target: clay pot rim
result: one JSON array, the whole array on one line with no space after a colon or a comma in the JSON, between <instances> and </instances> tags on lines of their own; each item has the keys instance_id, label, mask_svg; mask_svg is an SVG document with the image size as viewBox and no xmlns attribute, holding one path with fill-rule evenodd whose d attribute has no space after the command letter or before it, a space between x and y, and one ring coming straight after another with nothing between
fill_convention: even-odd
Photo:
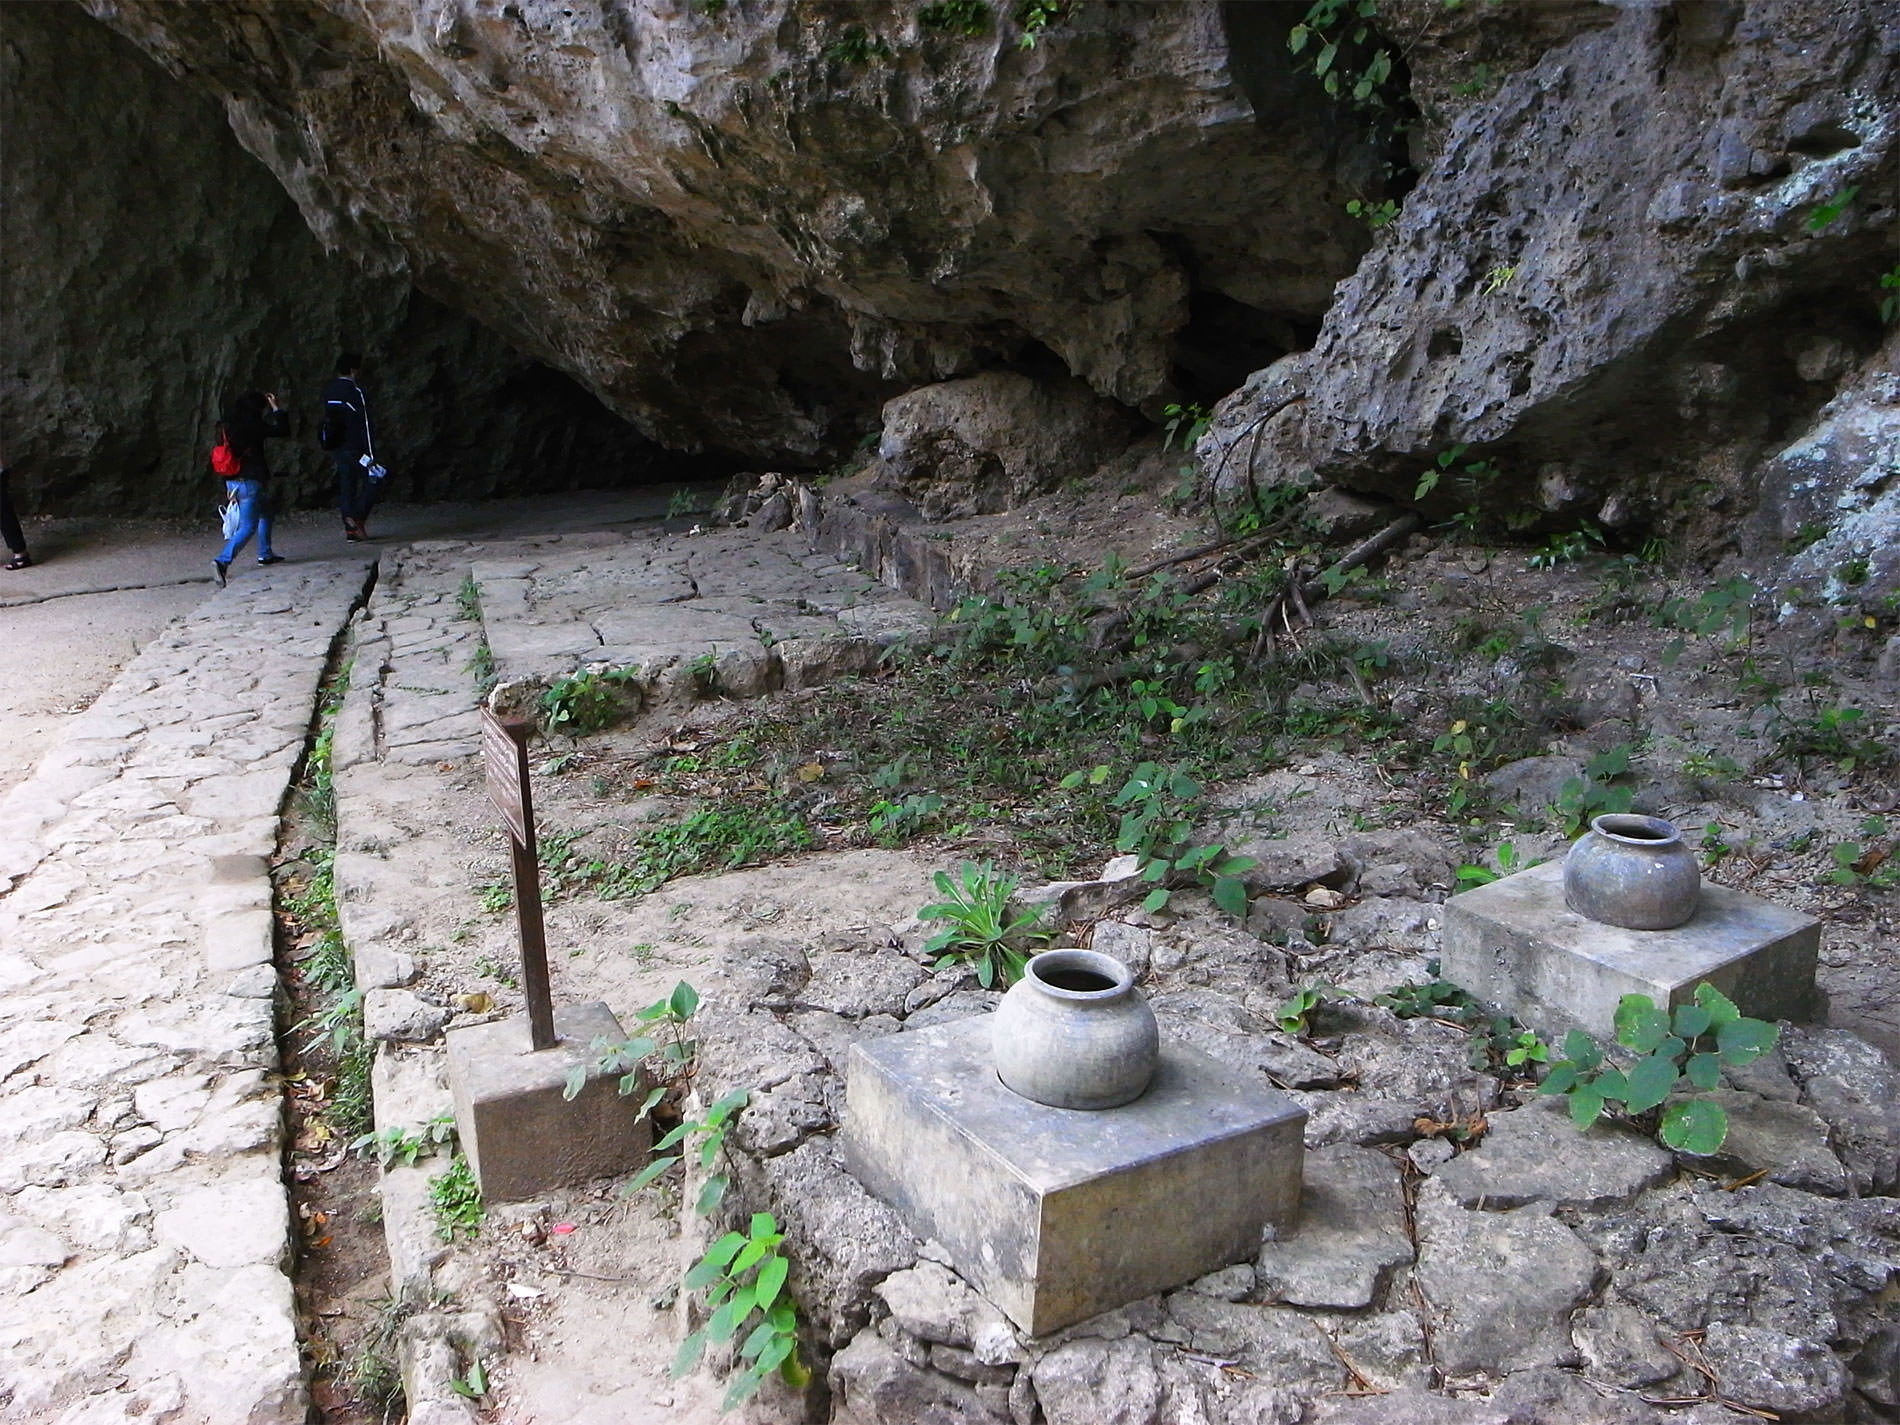
<instances>
[{"instance_id":1,"label":"clay pot rim","mask_svg":"<svg viewBox=\"0 0 1900 1425\"><path fill-rule=\"evenodd\" d=\"M1679 844L1682 840L1680 829L1666 819L1637 813L1606 813L1593 818L1590 824L1592 832L1621 845L1652 848Z\"/></svg>"},{"instance_id":2,"label":"clay pot rim","mask_svg":"<svg viewBox=\"0 0 1900 1425\"><path fill-rule=\"evenodd\" d=\"M1029 959L1024 970L1025 978L1033 981L1040 992L1059 999L1075 1001L1090 1001L1111 998L1125 993L1133 987L1133 975L1128 965L1104 953L1078 947L1042 951ZM1043 975L1043 969L1059 970L1064 968L1098 974L1113 981L1108 987L1092 990L1073 990L1050 983Z\"/></svg>"}]
</instances>

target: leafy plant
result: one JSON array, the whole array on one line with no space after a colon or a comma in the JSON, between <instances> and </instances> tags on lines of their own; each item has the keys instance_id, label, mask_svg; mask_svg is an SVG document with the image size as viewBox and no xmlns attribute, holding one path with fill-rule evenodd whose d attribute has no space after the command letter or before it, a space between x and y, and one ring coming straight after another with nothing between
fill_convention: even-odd
<instances>
[{"instance_id":1,"label":"leafy plant","mask_svg":"<svg viewBox=\"0 0 1900 1425\"><path fill-rule=\"evenodd\" d=\"M1427 1018L1464 1028L1470 1034L1466 1058L1470 1067L1480 1071L1514 1068L1528 1076L1531 1065L1544 1062L1548 1054L1540 1039L1509 1016L1495 1013L1463 988L1441 977L1438 960L1427 961L1427 972L1433 977L1425 983L1406 982L1374 998L1374 1003L1390 1010L1398 1019Z\"/></svg>"},{"instance_id":2,"label":"leafy plant","mask_svg":"<svg viewBox=\"0 0 1900 1425\"><path fill-rule=\"evenodd\" d=\"M1552 808L1566 835L1578 836L1598 815L1627 813L1633 804L1634 788L1611 785L1612 780L1627 771L1634 748L1629 744L1617 744L1595 754L1587 760L1582 778L1569 778L1560 789L1558 800Z\"/></svg>"},{"instance_id":3,"label":"leafy plant","mask_svg":"<svg viewBox=\"0 0 1900 1425\"><path fill-rule=\"evenodd\" d=\"M478 1230L485 1216L479 1187L466 1157L459 1152L454 1155L450 1169L430 1180L428 1193L439 1236L451 1242L461 1235L472 1235Z\"/></svg>"},{"instance_id":4,"label":"leafy plant","mask_svg":"<svg viewBox=\"0 0 1900 1425\"><path fill-rule=\"evenodd\" d=\"M1662 1110L1656 1130L1662 1142L1673 1149L1703 1156L1715 1154L1727 1137L1726 1111L1708 1098L1691 1096L1672 1099L1686 1082L1690 1089L1705 1093L1719 1086L1722 1067L1746 1065L1774 1046L1780 1033L1775 1025L1743 1016L1732 1001L1706 982L1696 986L1693 1003L1675 1006L1673 1014L1639 993L1622 997L1615 1015L1615 1042L1638 1057L1625 1068L1608 1062L1598 1041L1582 1030L1571 1030L1563 1043L1565 1058L1554 1064L1538 1092L1567 1095L1572 1122L1586 1129L1613 1105L1638 1120Z\"/></svg>"},{"instance_id":5,"label":"leafy plant","mask_svg":"<svg viewBox=\"0 0 1900 1425\"><path fill-rule=\"evenodd\" d=\"M1838 219L1853 202L1859 191L1858 186L1848 185L1838 190L1827 200L1815 206L1808 217L1808 226L1811 233L1817 233Z\"/></svg>"},{"instance_id":6,"label":"leafy plant","mask_svg":"<svg viewBox=\"0 0 1900 1425\"><path fill-rule=\"evenodd\" d=\"M1498 844L1494 853L1498 868L1495 872L1488 867L1480 864L1463 864L1456 870L1455 877L1457 890L1468 890L1492 883L1521 869L1517 851L1513 842L1506 840Z\"/></svg>"},{"instance_id":7,"label":"leafy plant","mask_svg":"<svg viewBox=\"0 0 1900 1425\"><path fill-rule=\"evenodd\" d=\"M1191 451L1212 424L1212 413L1204 406L1197 403L1170 403L1164 407L1164 449L1177 447L1184 451Z\"/></svg>"},{"instance_id":8,"label":"leafy plant","mask_svg":"<svg viewBox=\"0 0 1900 1425\"><path fill-rule=\"evenodd\" d=\"M691 516L705 513L710 507L702 493L687 487L679 487L670 495L665 517L669 519Z\"/></svg>"},{"instance_id":9,"label":"leafy plant","mask_svg":"<svg viewBox=\"0 0 1900 1425\"><path fill-rule=\"evenodd\" d=\"M577 737L599 732L619 721L626 711L625 690L638 687L639 671L637 667L613 668L591 667L555 681L540 698L547 730Z\"/></svg>"},{"instance_id":10,"label":"leafy plant","mask_svg":"<svg viewBox=\"0 0 1900 1425\"><path fill-rule=\"evenodd\" d=\"M1399 217L1400 205L1391 199L1376 201L1353 199L1346 203L1345 208L1349 215L1362 221L1375 232L1388 226Z\"/></svg>"},{"instance_id":11,"label":"leafy plant","mask_svg":"<svg viewBox=\"0 0 1900 1425\"><path fill-rule=\"evenodd\" d=\"M1882 323L1890 323L1900 316L1900 263L1879 277L1879 287L1888 294L1879 299L1878 309Z\"/></svg>"},{"instance_id":12,"label":"leafy plant","mask_svg":"<svg viewBox=\"0 0 1900 1425\"><path fill-rule=\"evenodd\" d=\"M1479 292L1479 296L1487 296L1506 288L1515 277L1517 270L1516 266L1499 264L1489 269Z\"/></svg>"},{"instance_id":13,"label":"leafy plant","mask_svg":"<svg viewBox=\"0 0 1900 1425\"><path fill-rule=\"evenodd\" d=\"M1012 14L1021 32L1017 46L1023 50L1033 49L1049 28L1068 14L1073 0L1020 0Z\"/></svg>"},{"instance_id":14,"label":"leafy plant","mask_svg":"<svg viewBox=\"0 0 1900 1425\"><path fill-rule=\"evenodd\" d=\"M1850 774L1859 766L1882 764L1892 759L1894 750L1876 738L1861 735L1867 715L1862 708L1839 706L1819 709L1812 717L1787 719L1775 742L1777 755L1797 759L1819 757L1831 760L1841 773Z\"/></svg>"},{"instance_id":15,"label":"leafy plant","mask_svg":"<svg viewBox=\"0 0 1900 1425\"><path fill-rule=\"evenodd\" d=\"M868 33L863 25L851 25L844 30L838 38L825 48L823 55L826 60L864 68L875 61L892 58L892 51L886 40Z\"/></svg>"},{"instance_id":16,"label":"leafy plant","mask_svg":"<svg viewBox=\"0 0 1900 1425\"><path fill-rule=\"evenodd\" d=\"M992 22L992 12L986 0L936 0L936 2L922 6L918 12L918 20L925 28L970 37L976 37L988 33Z\"/></svg>"},{"instance_id":17,"label":"leafy plant","mask_svg":"<svg viewBox=\"0 0 1900 1425\"><path fill-rule=\"evenodd\" d=\"M470 1363L464 1375L450 1380L449 1385L454 1393L465 1398L478 1399L488 1394L488 1380L484 1366L479 1358L474 1358Z\"/></svg>"},{"instance_id":18,"label":"leafy plant","mask_svg":"<svg viewBox=\"0 0 1900 1425\"><path fill-rule=\"evenodd\" d=\"M1118 852L1139 856L1141 880L1154 885L1142 904L1150 912L1163 908L1170 900L1169 880L1208 886L1216 906L1239 920L1247 915L1247 890L1239 875L1256 864L1253 858L1228 855L1221 844L1192 845L1193 821L1202 786L1184 771L1150 761L1140 763L1111 801L1120 812L1115 845ZM1085 777L1100 781L1094 775L1077 772L1063 779L1064 787L1079 786Z\"/></svg>"},{"instance_id":19,"label":"leafy plant","mask_svg":"<svg viewBox=\"0 0 1900 1425\"><path fill-rule=\"evenodd\" d=\"M765 857L809 848L813 835L804 820L777 802L750 804L735 798L719 808L701 808L677 823L659 823L640 829L626 861L594 861L585 868L585 876L603 900L631 899L643 896L676 877L716 869L735 869Z\"/></svg>"},{"instance_id":20,"label":"leafy plant","mask_svg":"<svg viewBox=\"0 0 1900 1425\"><path fill-rule=\"evenodd\" d=\"M621 1075L617 1088L622 1096L631 1096L639 1087L641 1066L650 1058L658 1058L656 1077L662 1081L650 1089L636 1115L636 1121L652 1111L673 1083L691 1077L695 1064L698 1042L685 1034L700 1002L694 986L680 980L668 996L636 1012L635 1022L652 1027L666 1037L657 1039L654 1033L640 1033L619 1042L600 1036L589 1046L595 1055L594 1072ZM585 1085L589 1068L584 1062L570 1069L562 1094L571 1102Z\"/></svg>"},{"instance_id":21,"label":"leafy plant","mask_svg":"<svg viewBox=\"0 0 1900 1425\"><path fill-rule=\"evenodd\" d=\"M1829 881L1837 885L1887 890L1900 887L1900 860L1894 860L1892 843L1880 844L1889 835L1889 824L1883 816L1869 816L1862 821L1860 830L1867 843L1857 841L1836 844L1830 851L1834 866L1828 877Z\"/></svg>"},{"instance_id":22,"label":"leafy plant","mask_svg":"<svg viewBox=\"0 0 1900 1425\"><path fill-rule=\"evenodd\" d=\"M1021 977L1028 958L1026 947L1047 942L1053 932L1041 928L1045 911L1040 907L1012 917L1009 904L1018 884L1017 877L996 871L988 861L979 866L965 861L954 879L948 872L938 871L932 881L943 900L919 909L918 919L947 922L925 945L926 952L940 955L933 968L965 963L973 967L983 988L1007 987Z\"/></svg>"},{"instance_id":23,"label":"leafy plant","mask_svg":"<svg viewBox=\"0 0 1900 1425\"><path fill-rule=\"evenodd\" d=\"M456 620L480 622L481 614L479 586L473 574L466 575L456 592L456 611L454 616Z\"/></svg>"},{"instance_id":24,"label":"leafy plant","mask_svg":"<svg viewBox=\"0 0 1900 1425\"><path fill-rule=\"evenodd\" d=\"M373 1151L381 1168L387 1169L394 1163L409 1166L453 1144L457 1135L453 1113L442 1113L412 1131L398 1126L359 1136L349 1146L365 1158Z\"/></svg>"},{"instance_id":25,"label":"leafy plant","mask_svg":"<svg viewBox=\"0 0 1900 1425\"><path fill-rule=\"evenodd\" d=\"M897 845L918 833L924 824L940 812L944 804L943 798L935 793L911 793L896 801L881 799L872 803L868 820L869 831L884 845Z\"/></svg>"},{"instance_id":26,"label":"leafy plant","mask_svg":"<svg viewBox=\"0 0 1900 1425\"><path fill-rule=\"evenodd\" d=\"M1550 569L1562 564L1578 560L1604 546L1606 541L1603 531L1595 525L1586 522L1574 530L1557 533L1548 537L1542 546L1528 557L1527 563L1530 568Z\"/></svg>"},{"instance_id":27,"label":"leafy plant","mask_svg":"<svg viewBox=\"0 0 1900 1425\"><path fill-rule=\"evenodd\" d=\"M1387 106L1382 90L1393 75L1394 55L1382 45L1367 45L1372 36L1371 22L1377 15L1376 0L1313 0L1302 20L1290 29L1287 44L1290 51L1299 56L1311 45L1315 46L1311 60L1300 65L1320 80L1328 96L1347 100L1360 109L1375 109Z\"/></svg>"},{"instance_id":28,"label":"leafy plant","mask_svg":"<svg viewBox=\"0 0 1900 1425\"><path fill-rule=\"evenodd\" d=\"M1275 1023L1283 1033L1303 1037L1310 1032L1312 1014L1328 999L1338 997L1339 992L1324 979L1311 981L1273 1011Z\"/></svg>"},{"instance_id":29,"label":"leafy plant","mask_svg":"<svg viewBox=\"0 0 1900 1425\"><path fill-rule=\"evenodd\" d=\"M796 1311L783 1295L790 1264L780 1251L784 1237L771 1213L752 1213L746 1232L728 1231L687 1273L683 1283L690 1289L704 1289L712 1313L706 1324L685 1338L670 1369L675 1380L694 1370L708 1343L741 1339L737 1354L744 1365L730 1380L720 1408L729 1410L749 1398L774 1370L796 1388L807 1382L809 1372L797 1359Z\"/></svg>"},{"instance_id":30,"label":"leafy plant","mask_svg":"<svg viewBox=\"0 0 1900 1425\"><path fill-rule=\"evenodd\" d=\"M1753 604L1760 591L1745 576L1738 576L1706 592L1693 601L1680 598L1665 600L1654 619L1655 626L1677 628L1697 637L1710 638L1725 633L1730 644L1744 644L1750 636ZM1665 666L1673 666L1683 652L1684 642L1677 640L1664 649Z\"/></svg>"},{"instance_id":31,"label":"leafy plant","mask_svg":"<svg viewBox=\"0 0 1900 1425\"><path fill-rule=\"evenodd\" d=\"M1435 457L1433 466L1422 473L1415 486L1414 500L1422 499L1433 491L1448 476L1454 477L1473 490L1496 477L1500 472L1495 463L1484 459L1465 461L1468 445L1460 443L1452 446Z\"/></svg>"}]
</instances>

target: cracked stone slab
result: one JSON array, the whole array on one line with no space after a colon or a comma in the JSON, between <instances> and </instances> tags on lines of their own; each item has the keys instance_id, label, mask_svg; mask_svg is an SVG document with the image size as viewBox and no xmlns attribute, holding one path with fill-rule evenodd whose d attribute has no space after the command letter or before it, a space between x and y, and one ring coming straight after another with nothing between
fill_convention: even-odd
<instances>
[{"instance_id":1,"label":"cracked stone slab","mask_svg":"<svg viewBox=\"0 0 1900 1425\"><path fill-rule=\"evenodd\" d=\"M1263 1298L1301 1307L1356 1309L1371 1305L1392 1270L1413 1260L1413 1248L1405 1227L1400 1171L1396 1163L1375 1149L1341 1144L1307 1152L1298 1226L1289 1236L1265 1243L1256 1264L1257 1287Z\"/></svg>"},{"instance_id":2,"label":"cracked stone slab","mask_svg":"<svg viewBox=\"0 0 1900 1425\"><path fill-rule=\"evenodd\" d=\"M1584 1132L1572 1125L1563 1102L1548 1098L1525 1107L1492 1113L1483 1143L1436 1169L1432 1180L1463 1207L1506 1210L1541 1201L1557 1206L1602 1210L1633 1200L1639 1193L1667 1179L1675 1169L1672 1155L1652 1140L1619 1125L1601 1122Z\"/></svg>"}]
</instances>

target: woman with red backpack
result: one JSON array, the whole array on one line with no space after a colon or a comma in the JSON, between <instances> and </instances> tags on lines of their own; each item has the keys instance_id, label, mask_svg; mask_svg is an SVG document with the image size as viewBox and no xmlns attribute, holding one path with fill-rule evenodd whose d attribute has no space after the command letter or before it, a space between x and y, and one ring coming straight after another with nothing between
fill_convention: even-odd
<instances>
[{"instance_id":1,"label":"woman with red backpack","mask_svg":"<svg viewBox=\"0 0 1900 1425\"><path fill-rule=\"evenodd\" d=\"M265 439L289 435L289 414L280 407L274 393L248 391L235 398L227 408L218 446L213 451L213 468L225 481L228 497L238 508L237 524L214 561L214 582L224 588L228 568L255 532L260 566L283 562L271 547L271 508L263 485L271 473L264 445Z\"/></svg>"}]
</instances>

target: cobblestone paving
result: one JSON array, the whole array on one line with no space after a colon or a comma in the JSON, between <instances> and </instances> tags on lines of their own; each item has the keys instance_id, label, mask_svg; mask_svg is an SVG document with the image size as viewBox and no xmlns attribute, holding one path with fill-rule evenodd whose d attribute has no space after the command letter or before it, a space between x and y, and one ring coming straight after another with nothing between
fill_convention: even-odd
<instances>
[{"instance_id":1,"label":"cobblestone paving","mask_svg":"<svg viewBox=\"0 0 1900 1425\"><path fill-rule=\"evenodd\" d=\"M287 1273L291 1235L282 1172L268 865L289 780L303 749L325 656L368 583L371 561L360 558L243 577L153 641L0 805L0 1419L82 1425L111 1421L302 1423L307 1409Z\"/></svg>"}]
</instances>

